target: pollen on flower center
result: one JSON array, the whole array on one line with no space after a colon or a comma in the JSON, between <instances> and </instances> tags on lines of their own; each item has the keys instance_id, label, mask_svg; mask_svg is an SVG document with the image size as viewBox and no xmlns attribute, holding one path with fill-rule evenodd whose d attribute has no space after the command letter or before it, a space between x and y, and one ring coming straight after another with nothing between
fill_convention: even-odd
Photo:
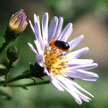
<instances>
[{"instance_id":1,"label":"pollen on flower center","mask_svg":"<svg viewBox=\"0 0 108 108\"><path fill-rule=\"evenodd\" d=\"M45 64L47 69L49 73L52 72L54 76L61 75L62 74L62 70L67 68L67 67L63 65L69 61L65 61L64 55L61 51L59 54L59 49L50 47L49 45L47 48L46 46L46 50L44 54L45 58Z\"/></svg>"}]
</instances>

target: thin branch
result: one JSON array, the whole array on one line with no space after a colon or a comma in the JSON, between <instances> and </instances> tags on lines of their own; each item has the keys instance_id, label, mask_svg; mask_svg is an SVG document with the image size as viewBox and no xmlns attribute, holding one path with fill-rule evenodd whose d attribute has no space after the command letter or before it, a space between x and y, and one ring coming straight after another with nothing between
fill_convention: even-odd
<instances>
[{"instance_id":1,"label":"thin branch","mask_svg":"<svg viewBox=\"0 0 108 108\"><path fill-rule=\"evenodd\" d=\"M27 87L39 85L46 84L50 83L49 82L49 80L47 80L47 81L35 83L34 82L26 84L18 84L16 85L12 84L8 84L5 86L12 87L20 87L24 89L27 89Z\"/></svg>"}]
</instances>

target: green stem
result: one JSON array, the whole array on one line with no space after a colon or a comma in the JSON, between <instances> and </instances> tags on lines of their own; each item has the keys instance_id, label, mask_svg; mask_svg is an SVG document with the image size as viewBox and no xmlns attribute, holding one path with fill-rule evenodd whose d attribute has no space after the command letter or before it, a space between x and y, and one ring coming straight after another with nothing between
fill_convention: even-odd
<instances>
[{"instance_id":1,"label":"green stem","mask_svg":"<svg viewBox=\"0 0 108 108\"><path fill-rule=\"evenodd\" d=\"M26 73L24 74L22 74L14 78L9 80L9 81L6 82L8 83L12 82L26 78L30 78L31 74L30 75L29 70L26 71L22 73Z\"/></svg>"},{"instance_id":2,"label":"green stem","mask_svg":"<svg viewBox=\"0 0 108 108\"><path fill-rule=\"evenodd\" d=\"M17 85L14 85L14 84L8 84L15 81L17 81L25 78L30 78L31 77L31 74L29 73L29 70L26 71L25 72L24 71L23 74L16 77L7 81L6 84L5 81L0 82L0 84L1 86L8 86L8 87L22 87L22 88L27 89L26 87L29 87L29 86L42 85L42 84L48 84L49 83L49 80L43 82L38 82L37 84L36 82L28 83L28 84L17 84ZM4 84L5 83L5 84Z\"/></svg>"},{"instance_id":3,"label":"green stem","mask_svg":"<svg viewBox=\"0 0 108 108\"><path fill-rule=\"evenodd\" d=\"M7 86L7 84L12 82L20 80L26 78L30 78L31 76L29 72L29 70L26 71L22 73L24 74L22 74L16 77L9 80L7 80L7 74L5 77L5 81L1 81L0 84L0 86Z\"/></svg>"},{"instance_id":4,"label":"green stem","mask_svg":"<svg viewBox=\"0 0 108 108\"><path fill-rule=\"evenodd\" d=\"M26 87L34 86L38 85L47 84L49 83L49 80L47 80L47 81L35 83L31 82L33 83L23 84L16 84L18 85L11 84L7 84L7 86L12 87L21 87L26 89Z\"/></svg>"},{"instance_id":5,"label":"green stem","mask_svg":"<svg viewBox=\"0 0 108 108\"><path fill-rule=\"evenodd\" d=\"M9 62L9 63L6 70L5 77L5 85L8 81L8 75L13 63L11 62Z\"/></svg>"}]
</instances>

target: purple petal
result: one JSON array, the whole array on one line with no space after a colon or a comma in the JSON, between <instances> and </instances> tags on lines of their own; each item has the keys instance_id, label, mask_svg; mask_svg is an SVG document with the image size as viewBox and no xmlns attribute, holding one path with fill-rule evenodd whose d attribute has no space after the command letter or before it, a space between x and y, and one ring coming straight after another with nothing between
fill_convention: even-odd
<instances>
[{"instance_id":1,"label":"purple petal","mask_svg":"<svg viewBox=\"0 0 108 108\"><path fill-rule=\"evenodd\" d=\"M44 73L49 76L49 73L47 69L46 68L45 66L44 69Z\"/></svg>"},{"instance_id":2,"label":"purple petal","mask_svg":"<svg viewBox=\"0 0 108 108\"><path fill-rule=\"evenodd\" d=\"M82 104L82 102L80 98L76 92L75 87L71 84L70 80L68 81L69 80L65 78L61 76L62 77L59 77L57 78L59 82L60 85L73 96L75 100L78 104Z\"/></svg>"},{"instance_id":3,"label":"purple petal","mask_svg":"<svg viewBox=\"0 0 108 108\"><path fill-rule=\"evenodd\" d=\"M70 66L68 67L73 66L85 65L90 64L94 62L92 59L71 59L73 60L69 61L69 63L66 63L65 66Z\"/></svg>"},{"instance_id":4,"label":"purple petal","mask_svg":"<svg viewBox=\"0 0 108 108\"><path fill-rule=\"evenodd\" d=\"M31 21L29 19L29 23L31 28L33 32L34 34L35 32L35 31Z\"/></svg>"},{"instance_id":5,"label":"purple petal","mask_svg":"<svg viewBox=\"0 0 108 108\"><path fill-rule=\"evenodd\" d=\"M38 53L41 55L43 55L44 52L43 52L39 42L36 40L34 40L34 42L37 48Z\"/></svg>"},{"instance_id":6,"label":"purple petal","mask_svg":"<svg viewBox=\"0 0 108 108\"><path fill-rule=\"evenodd\" d=\"M60 34L62 29L63 23L63 17L60 17L58 23L58 25L55 37L53 38L56 40L58 40Z\"/></svg>"},{"instance_id":7,"label":"purple petal","mask_svg":"<svg viewBox=\"0 0 108 108\"><path fill-rule=\"evenodd\" d=\"M43 15L42 22L42 33L43 35L44 45L46 45L48 41L48 13L47 12Z\"/></svg>"},{"instance_id":8,"label":"purple petal","mask_svg":"<svg viewBox=\"0 0 108 108\"><path fill-rule=\"evenodd\" d=\"M80 35L80 36L76 38L69 42L70 48L70 52L72 50L83 40L84 36L85 35Z\"/></svg>"},{"instance_id":9,"label":"purple petal","mask_svg":"<svg viewBox=\"0 0 108 108\"><path fill-rule=\"evenodd\" d=\"M67 59L72 59L70 60L75 59L76 59L84 55L88 52L89 48L87 47L80 49L76 51L71 52L66 55Z\"/></svg>"},{"instance_id":10,"label":"purple petal","mask_svg":"<svg viewBox=\"0 0 108 108\"><path fill-rule=\"evenodd\" d=\"M43 55L37 54L36 57L36 61L42 68L43 66L44 59Z\"/></svg>"},{"instance_id":11,"label":"purple petal","mask_svg":"<svg viewBox=\"0 0 108 108\"><path fill-rule=\"evenodd\" d=\"M38 15L36 21L37 21L34 26L36 39L38 40L41 46L41 49L44 49L43 44L42 35L41 34L40 23L39 16ZM34 14L34 16L35 16L35 15Z\"/></svg>"},{"instance_id":12,"label":"purple petal","mask_svg":"<svg viewBox=\"0 0 108 108\"><path fill-rule=\"evenodd\" d=\"M37 22L37 17L35 13L34 16L34 26Z\"/></svg>"},{"instance_id":13,"label":"purple petal","mask_svg":"<svg viewBox=\"0 0 108 108\"><path fill-rule=\"evenodd\" d=\"M36 54L38 54L36 50L32 44L28 42L28 44L32 51Z\"/></svg>"},{"instance_id":14,"label":"purple petal","mask_svg":"<svg viewBox=\"0 0 108 108\"><path fill-rule=\"evenodd\" d=\"M59 40L63 41L67 41L67 40L72 33L72 29L73 31L72 27L72 23L71 23L67 24L67 25L63 30L58 39Z\"/></svg>"},{"instance_id":15,"label":"purple petal","mask_svg":"<svg viewBox=\"0 0 108 108\"><path fill-rule=\"evenodd\" d=\"M48 30L48 42L50 42L56 34L57 27L58 23L58 19L55 15L55 17L53 17L50 23Z\"/></svg>"},{"instance_id":16,"label":"purple petal","mask_svg":"<svg viewBox=\"0 0 108 108\"><path fill-rule=\"evenodd\" d=\"M60 80L60 82L62 82L62 84L66 86L66 88L68 88L66 89L71 95L75 98L76 101L78 104L82 104L81 98L83 100L87 102L89 102L91 99L83 94L78 90L79 88L82 89L82 91L85 91L85 93L89 94L91 96L93 97L93 95L92 95L88 92L79 86L78 86L78 84L76 83L76 86L75 83L73 83L73 81L69 79L66 78L63 78L62 79L61 78L57 80ZM76 95L75 97L71 94L74 93L74 95ZM78 88L78 89L77 89ZM68 89L68 90L67 89ZM68 91L69 90L69 91ZM76 97L77 96L77 97Z\"/></svg>"},{"instance_id":17,"label":"purple petal","mask_svg":"<svg viewBox=\"0 0 108 108\"><path fill-rule=\"evenodd\" d=\"M67 83L71 83L71 84L75 90L76 94L83 100L87 102L89 102L91 99L85 95L80 92L77 88L77 87L74 86L76 85L71 82L73 81L68 79L67 82ZM91 95L90 92L89 94Z\"/></svg>"},{"instance_id":18,"label":"purple petal","mask_svg":"<svg viewBox=\"0 0 108 108\"><path fill-rule=\"evenodd\" d=\"M76 91L79 96L83 101L88 102L91 100L90 98L80 92L76 89Z\"/></svg>"},{"instance_id":19,"label":"purple petal","mask_svg":"<svg viewBox=\"0 0 108 108\"><path fill-rule=\"evenodd\" d=\"M52 71L49 76L50 80L50 81L52 84L57 90L64 91L64 89L58 84L58 80L55 78L54 77L52 73Z\"/></svg>"},{"instance_id":20,"label":"purple petal","mask_svg":"<svg viewBox=\"0 0 108 108\"><path fill-rule=\"evenodd\" d=\"M93 95L84 89L78 84L74 81L71 80L72 85L81 90L92 97L95 97Z\"/></svg>"},{"instance_id":21,"label":"purple petal","mask_svg":"<svg viewBox=\"0 0 108 108\"><path fill-rule=\"evenodd\" d=\"M99 76L96 74L95 73L82 70L76 70L76 68L73 72L73 70L69 70L68 72L64 72L64 75L65 73L68 77L82 80L91 81L96 81L97 80Z\"/></svg>"},{"instance_id":22,"label":"purple petal","mask_svg":"<svg viewBox=\"0 0 108 108\"><path fill-rule=\"evenodd\" d=\"M81 69L82 70L90 70L95 68L99 65L96 63L91 63L93 64L89 64L76 66L69 67L69 70Z\"/></svg>"}]
</instances>

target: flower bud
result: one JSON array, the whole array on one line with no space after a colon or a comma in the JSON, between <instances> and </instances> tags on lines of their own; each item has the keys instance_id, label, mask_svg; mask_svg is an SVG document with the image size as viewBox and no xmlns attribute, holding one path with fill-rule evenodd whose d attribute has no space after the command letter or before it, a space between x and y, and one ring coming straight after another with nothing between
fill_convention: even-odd
<instances>
[{"instance_id":1,"label":"flower bud","mask_svg":"<svg viewBox=\"0 0 108 108\"><path fill-rule=\"evenodd\" d=\"M23 9L22 9L20 10L11 16L8 27L5 34L5 39L9 40L10 41L15 39L17 37L15 36L23 32L27 26L28 24L27 17Z\"/></svg>"},{"instance_id":2,"label":"flower bud","mask_svg":"<svg viewBox=\"0 0 108 108\"><path fill-rule=\"evenodd\" d=\"M7 51L7 56L10 62L12 63L16 61L18 59L19 55L18 49L15 47L10 47Z\"/></svg>"},{"instance_id":3,"label":"flower bud","mask_svg":"<svg viewBox=\"0 0 108 108\"><path fill-rule=\"evenodd\" d=\"M27 17L23 9L20 10L14 14L12 16L10 19L9 24L9 28L17 34L23 32L25 29L28 23L27 21Z\"/></svg>"}]
</instances>

